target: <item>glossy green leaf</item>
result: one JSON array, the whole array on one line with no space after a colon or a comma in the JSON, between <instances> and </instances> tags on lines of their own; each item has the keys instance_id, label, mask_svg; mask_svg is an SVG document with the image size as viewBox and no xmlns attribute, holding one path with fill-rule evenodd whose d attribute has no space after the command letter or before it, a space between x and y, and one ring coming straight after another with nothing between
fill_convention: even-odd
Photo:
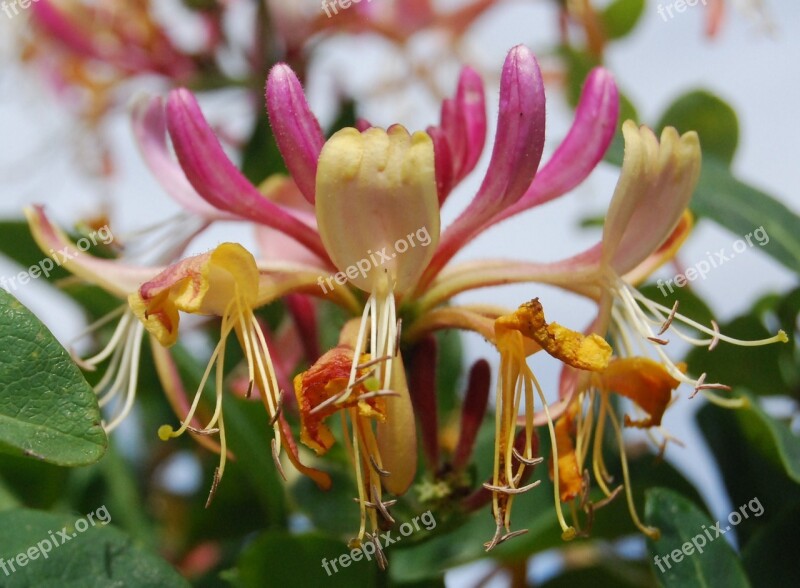
<instances>
[{"instance_id":1,"label":"glossy green leaf","mask_svg":"<svg viewBox=\"0 0 800 588\"><path fill-rule=\"evenodd\" d=\"M167 562L137 546L132 539L112 526L102 524L107 515L113 518L113 513L108 510L93 513L94 527L87 516L56 514L24 509L0 511L0 555L4 562L2 585L8 588L27 588L33 586L50 586L62 588L83 588L89 586L108 586L177 588L189 585Z\"/></svg>"},{"instance_id":2,"label":"glossy green leaf","mask_svg":"<svg viewBox=\"0 0 800 588\"><path fill-rule=\"evenodd\" d=\"M749 234L755 249L770 256L795 273L800 273L800 218L781 202L769 195L735 178L723 163L711 157L705 157L699 182L691 206L697 214L711 219L732 232L739 239L745 239ZM761 228L770 239L761 247L753 233Z\"/></svg>"},{"instance_id":3,"label":"glossy green leaf","mask_svg":"<svg viewBox=\"0 0 800 588\"><path fill-rule=\"evenodd\" d=\"M739 141L739 126L737 116L733 108L717 96L702 90L696 90L682 96L669 106L656 127L659 131L666 126L674 126L681 134L693 130L698 132L704 157L710 154L729 165L733 158Z\"/></svg>"},{"instance_id":4,"label":"glossy green leaf","mask_svg":"<svg viewBox=\"0 0 800 588\"><path fill-rule=\"evenodd\" d=\"M623 37L631 32L640 19L643 13L645 5L645 0L614 0L600 13L604 31L607 37L611 39L615 39Z\"/></svg>"},{"instance_id":5,"label":"glossy green leaf","mask_svg":"<svg viewBox=\"0 0 800 588\"><path fill-rule=\"evenodd\" d=\"M7 510L19 507L21 505L18 499L2 479L0 479L0 510Z\"/></svg>"},{"instance_id":6,"label":"glossy green leaf","mask_svg":"<svg viewBox=\"0 0 800 588\"><path fill-rule=\"evenodd\" d=\"M749 407L735 412L746 440L756 447L766 456L774 462L780 464L788 476L800 485L800 436L793 434L789 428L788 423L776 420L768 415L760 406L755 398L748 395L750 402Z\"/></svg>"},{"instance_id":7,"label":"glossy green leaf","mask_svg":"<svg viewBox=\"0 0 800 588\"><path fill-rule=\"evenodd\" d=\"M778 427L784 432L777 434L796 447L789 452L796 455L798 439L791 434L784 424L776 422L761 411L724 409L710 404L703 407L697 414L699 427L710 447L720 471L733 508L739 508L757 497L764 510L762 516L748 518L735 527L740 546L745 546L760 527L778 518L786 505L800 500L800 486L787 475L783 459L778 450L771 428ZM797 470L797 457L792 469ZM785 449L783 454L788 457Z\"/></svg>"},{"instance_id":8,"label":"glossy green leaf","mask_svg":"<svg viewBox=\"0 0 800 588\"><path fill-rule=\"evenodd\" d=\"M793 507L789 507L776 519L762 528L742 552L743 563L754 588L772 588L778 586L800 586L800 565L797 565L798 529L800 529L800 503L795 503Z\"/></svg>"},{"instance_id":9,"label":"glossy green leaf","mask_svg":"<svg viewBox=\"0 0 800 588\"><path fill-rule=\"evenodd\" d=\"M378 578L379 571L373 556L369 562L360 550L350 551L345 542L316 534L294 535L278 531L268 531L250 544L241 557L236 570L227 573L226 578L235 586L243 588L260 588L266 586L323 586L333 588L367 588L379 585ZM349 554L358 552L358 561L354 561Z\"/></svg>"},{"instance_id":10,"label":"glossy green leaf","mask_svg":"<svg viewBox=\"0 0 800 588\"><path fill-rule=\"evenodd\" d=\"M68 354L43 324L21 304L5 291L0 290L0 416L0 450L15 455L23 455L65 466L85 465L98 461L106 451L107 439L101 425L101 417L94 392Z\"/></svg>"},{"instance_id":11,"label":"glossy green leaf","mask_svg":"<svg viewBox=\"0 0 800 588\"><path fill-rule=\"evenodd\" d=\"M713 540L703 531L713 528L714 522L691 502L679 494L667 489L655 488L647 492L645 519L647 524L659 528L661 535L657 541L647 540L648 553L653 560L653 568L660 585L669 588L707 588L711 586L724 586L728 588L746 588L750 585L739 561L732 548L723 537L715 537L715 531L708 531Z\"/></svg>"}]
</instances>

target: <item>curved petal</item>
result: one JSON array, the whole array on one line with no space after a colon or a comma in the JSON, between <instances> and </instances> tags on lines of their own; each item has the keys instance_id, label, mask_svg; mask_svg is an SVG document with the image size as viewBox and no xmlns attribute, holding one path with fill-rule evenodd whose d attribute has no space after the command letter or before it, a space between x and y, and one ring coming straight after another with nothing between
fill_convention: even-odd
<instances>
[{"instance_id":1,"label":"curved petal","mask_svg":"<svg viewBox=\"0 0 800 588\"><path fill-rule=\"evenodd\" d=\"M150 279L162 269L128 265L116 260L102 259L92 256L80 249L57 227L50 222L44 211L44 207L38 205L31 208L26 208L25 212L33 238L42 251L55 260L57 264L89 283L100 287L114 295L124 299L132 292L136 291L140 285Z\"/></svg>"},{"instance_id":2,"label":"curved petal","mask_svg":"<svg viewBox=\"0 0 800 588\"><path fill-rule=\"evenodd\" d=\"M486 225L484 229L523 211L545 203L568 192L583 182L602 159L614 136L619 115L619 95L612 73L602 68L596 68L589 75L584 86L573 123L569 133L544 167L538 173L536 179L519 201L499 214Z\"/></svg>"},{"instance_id":3,"label":"curved petal","mask_svg":"<svg viewBox=\"0 0 800 588\"><path fill-rule=\"evenodd\" d=\"M487 126L484 87L479 74L469 67L465 67L460 76L456 96L443 102L440 126L428 128L428 132L434 140L439 198L440 204L444 202L452 189L456 185L473 170L479 159L485 143Z\"/></svg>"},{"instance_id":4,"label":"curved petal","mask_svg":"<svg viewBox=\"0 0 800 588\"><path fill-rule=\"evenodd\" d=\"M345 128L334 134L324 146L317 176L317 195L316 212L320 234L336 265L360 289L371 292L381 277L388 276L394 293L402 294L414 285L431 257L439 236L439 210L436 189L433 146L429 136L421 131L411 135L402 126L396 125L386 131L374 127L362 133L353 128ZM415 235L420 240L417 245L413 240ZM424 231L426 239L418 236Z\"/></svg>"},{"instance_id":5,"label":"curved petal","mask_svg":"<svg viewBox=\"0 0 800 588\"><path fill-rule=\"evenodd\" d=\"M209 220L231 220L238 217L215 208L204 200L193 187L186 177L182 169L172 156L167 145L167 130L163 99L159 97L143 97L134 104L132 115L132 124L135 141L145 162L166 193L185 209Z\"/></svg>"},{"instance_id":6,"label":"curved petal","mask_svg":"<svg viewBox=\"0 0 800 588\"><path fill-rule=\"evenodd\" d=\"M170 93L167 106L167 126L179 160L188 179L200 195L215 207L282 231L296 239L323 259L329 259L317 233L282 207L267 200L241 173L228 158L204 117L194 96L186 89L177 89Z\"/></svg>"},{"instance_id":7,"label":"curved petal","mask_svg":"<svg viewBox=\"0 0 800 588\"><path fill-rule=\"evenodd\" d=\"M285 64L277 64L270 71L266 87L266 101L270 122L277 144L286 164L287 168L308 201L313 204L315 200L315 181L317 162L325 140L319 123L309 107L299 80L290 67Z\"/></svg>"},{"instance_id":8,"label":"curved petal","mask_svg":"<svg viewBox=\"0 0 800 588\"><path fill-rule=\"evenodd\" d=\"M623 126L625 141L625 155L619 180L607 214L603 237L603 263L610 263L619 275L627 273L658 248L670 235L680 220L688 204L700 175L701 159L699 140L695 131L680 136L674 128L668 127L663 130L660 143L652 131L644 126L639 128L631 121L627 121Z\"/></svg>"},{"instance_id":9,"label":"curved petal","mask_svg":"<svg viewBox=\"0 0 800 588\"><path fill-rule=\"evenodd\" d=\"M492 157L484 180L476 196L467 208L443 234L441 243L421 283L428 283L468 240L474 237L484 225L499 213L519 200L531 184L539 164L544 146L545 126L545 96L541 73L535 57L525 46L520 45L511 50L505 61L501 80L500 99L500 111Z\"/></svg>"},{"instance_id":10,"label":"curved petal","mask_svg":"<svg viewBox=\"0 0 800 588\"><path fill-rule=\"evenodd\" d=\"M224 316L228 315L233 301L238 300L249 308L253 308L258 297L260 276L255 260L250 252L237 243L223 243L211 251L183 259L169 266L128 296L128 302L134 313L151 335L155 336L161 345L168 347L177 341L180 318L179 311L194 314Z\"/></svg>"},{"instance_id":11,"label":"curved petal","mask_svg":"<svg viewBox=\"0 0 800 588\"><path fill-rule=\"evenodd\" d=\"M693 222L692 214L687 208L673 231L655 252L635 264L634 268L622 276L625 282L635 286L642 282L661 266L674 258L677 252L691 233Z\"/></svg>"}]
</instances>

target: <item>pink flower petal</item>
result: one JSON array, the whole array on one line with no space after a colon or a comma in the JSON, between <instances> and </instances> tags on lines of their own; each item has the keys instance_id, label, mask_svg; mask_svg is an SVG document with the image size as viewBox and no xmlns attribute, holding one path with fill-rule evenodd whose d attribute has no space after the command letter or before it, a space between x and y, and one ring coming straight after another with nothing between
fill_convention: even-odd
<instances>
[{"instance_id":1,"label":"pink flower petal","mask_svg":"<svg viewBox=\"0 0 800 588\"><path fill-rule=\"evenodd\" d=\"M473 170L479 159L483 149L486 137L486 113L483 83L479 75L471 68L465 67L461 74L455 98L443 101L440 126L428 128L428 132L434 140L437 163L437 177L441 205L454 187Z\"/></svg>"},{"instance_id":2,"label":"pink flower petal","mask_svg":"<svg viewBox=\"0 0 800 588\"><path fill-rule=\"evenodd\" d=\"M187 89L177 89L170 93L167 105L167 125L177 156L188 179L200 195L213 206L253 221L264 224L288 234L323 259L328 257L317 232L284 208L266 199L239 171L228 158L204 117L195 98Z\"/></svg>"},{"instance_id":3,"label":"pink flower petal","mask_svg":"<svg viewBox=\"0 0 800 588\"><path fill-rule=\"evenodd\" d=\"M31 233L40 249L55 259L59 266L64 268L76 276L91 284L95 285L120 298L127 298L128 294L137 290L141 284L153 278L163 268L126 265L123 261L95 257L78 249L76 245L57 227L50 222L42 206L36 206L25 210Z\"/></svg>"},{"instance_id":4,"label":"pink flower petal","mask_svg":"<svg viewBox=\"0 0 800 588\"><path fill-rule=\"evenodd\" d=\"M544 146L545 126L545 99L543 83L538 64L532 52L522 44L512 49L505 61L501 80L499 117L493 152L487 173L477 194L469 206L445 232L439 247L423 279L423 284L430 281L464 244L476 235L482 227L499 213L519 200L529 187L538 167Z\"/></svg>"},{"instance_id":5,"label":"pink flower petal","mask_svg":"<svg viewBox=\"0 0 800 588\"><path fill-rule=\"evenodd\" d=\"M99 52L91 40L80 28L75 26L66 15L49 0L40 0L31 6L31 12L34 22L46 32L48 36L56 39L76 54L91 58L100 58Z\"/></svg>"},{"instance_id":6,"label":"pink flower petal","mask_svg":"<svg viewBox=\"0 0 800 588\"><path fill-rule=\"evenodd\" d=\"M523 211L545 203L566 193L582 183L603 157L615 134L619 115L619 94L612 74L603 68L596 68L590 74L585 84L572 126L567 136L544 167L539 172L535 181L522 198L512 206L500 213L486 228Z\"/></svg>"},{"instance_id":7,"label":"pink flower petal","mask_svg":"<svg viewBox=\"0 0 800 588\"><path fill-rule=\"evenodd\" d=\"M167 135L166 119L162 97L155 97L140 100L133 106L132 123L135 140L145 162L168 195L185 209L209 220L226 220L236 219L234 215L217 209L204 200L191 185L181 168L170 152L166 139Z\"/></svg>"},{"instance_id":8,"label":"pink flower petal","mask_svg":"<svg viewBox=\"0 0 800 588\"><path fill-rule=\"evenodd\" d=\"M280 150L289 171L300 189L309 202L315 203L315 183L317 163L325 139L318 121L308 106L300 81L288 65L278 64L271 69L267 82L266 91L266 100L270 123Z\"/></svg>"}]
</instances>

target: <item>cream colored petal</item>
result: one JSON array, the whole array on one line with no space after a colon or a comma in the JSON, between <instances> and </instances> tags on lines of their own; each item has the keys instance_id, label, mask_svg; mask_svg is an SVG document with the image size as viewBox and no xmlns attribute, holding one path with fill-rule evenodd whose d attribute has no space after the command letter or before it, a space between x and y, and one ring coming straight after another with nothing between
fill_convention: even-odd
<instances>
[{"instance_id":1,"label":"cream colored petal","mask_svg":"<svg viewBox=\"0 0 800 588\"><path fill-rule=\"evenodd\" d=\"M403 495L408 489L416 476L417 456L416 423L401 356L399 355L393 360L392 391L400 396L386 398L386 422L377 422L377 440L383 468L391 474L381 479L384 488L396 495Z\"/></svg>"},{"instance_id":2,"label":"cream colored petal","mask_svg":"<svg viewBox=\"0 0 800 588\"><path fill-rule=\"evenodd\" d=\"M679 136L674 128L668 127L662 132L660 144L653 132L645 127L637 128L633 122L627 120L623 127L625 142L625 157L620 177L606 219L603 242L603 262L612 266L619 275L629 271L650 255L669 237L688 205L700 174L701 158L699 140L695 131Z\"/></svg>"},{"instance_id":3,"label":"cream colored petal","mask_svg":"<svg viewBox=\"0 0 800 588\"><path fill-rule=\"evenodd\" d=\"M393 126L387 131L374 127L361 132L353 128L342 129L327 141L321 153L316 178L316 210L319 232L332 260L354 285L370 293L376 285L378 276L388 274L394 292L401 294L413 287L432 256L438 242L440 226L433 147L430 136L420 132L410 135L402 126Z\"/></svg>"}]
</instances>

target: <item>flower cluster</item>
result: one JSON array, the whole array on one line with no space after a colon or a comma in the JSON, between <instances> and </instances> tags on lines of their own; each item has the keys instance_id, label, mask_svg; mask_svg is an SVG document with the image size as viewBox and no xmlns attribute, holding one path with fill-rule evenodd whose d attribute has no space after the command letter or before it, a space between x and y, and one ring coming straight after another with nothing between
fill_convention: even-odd
<instances>
[{"instance_id":1,"label":"flower cluster","mask_svg":"<svg viewBox=\"0 0 800 588\"><path fill-rule=\"evenodd\" d=\"M594 69L586 80L571 129L547 162L542 164L546 120L544 87L537 59L524 45L510 50L502 69L497 130L486 175L466 209L446 229L440 226L440 209L458 184L475 168L485 144L487 124L483 82L473 69L463 68L455 95L442 104L440 125L412 133L397 124L382 128L363 121L325 138L294 71L284 63L272 67L266 84L266 105L272 129L290 176L273 175L258 187L250 183L227 157L193 95L187 88L140 102L134 112L136 136L148 165L168 193L194 217L193 225L176 230L162 267L143 266L82 255L64 264L73 274L121 299L121 319L107 347L81 364L91 369L110 358L106 374L95 387L104 405L120 395L119 409L105 425L112 430L133 406L143 337L148 334L161 381L181 425L163 425L157 434L165 440L188 433L221 456L208 502L222 478L228 453L224 420L227 339L234 333L243 354L244 396L261 398L272 433L271 448L277 470L284 474L282 456L324 490L332 481L318 460L308 466L292 432L299 426L301 443L322 457L338 442L344 445L356 482L359 523L350 547L376 540L379 529L394 522L389 509L417 478L417 423L432 474L437 475L436 402L429 378L428 336L443 329L473 330L494 344L499 354L493 475L462 502L465 508L476 508L490 499L497 532L486 544L487 550L524 531L511 529L512 503L539 483L529 482L538 464L548 457L556 513L566 541L589 530L595 511L624 491L635 523L650 536L658 532L640 523L631 497L622 427L640 428L669 439L660 422L682 383L720 405L735 404L724 396L725 386L688 373L667 354L666 332L698 345L744 344L644 297L634 285L673 256L692 228L687 208L699 175L701 155L697 134L665 129L660 136L627 120L623 125L625 158L606 217L602 241L586 251L557 262L487 260L453 263L458 250L505 219L566 196L597 167L618 128L619 96L613 77L603 68ZM182 336L181 316L186 314L219 317L220 337L193 399L188 398L169 350ZM305 337L311 366L289 382L281 349L256 312L261 306L285 300L298 332ZM554 285L596 302L598 314L586 329L547 321L535 285ZM216 221L242 220L256 225L262 250L256 255L236 243L224 243L207 253L180 258L189 239ZM487 373L480 363L472 371L453 468L465 467L486 402ZM318 288L319 280L353 266L371 252L384 250L424 227L430 246L411 248L351 276L348 284L328 290ZM517 309L457 304L459 293L511 283L530 284L530 295ZM350 316L332 350L317 352L315 314L309 296L339 304ZM27 211L31 229L43 251L75 247L39 207ZM545 393L527 362L540 351L564 365L558 393ZM608 422L618 445L624 480L614 489L602 453ZM210 380L216 393L212 415L202 420L202 391ZM633 415L618 415L610 394L629 399ZM539 455L539 427L550 437L550 455ZM593 504L587 497L593 483L605 496ZM681 323L708 336L701 340L677 328ZM783 333L748 345L759 345L787 339ZM564 518L563 503L570 505L571 524Z\"/></svg>"}]
</instances>

